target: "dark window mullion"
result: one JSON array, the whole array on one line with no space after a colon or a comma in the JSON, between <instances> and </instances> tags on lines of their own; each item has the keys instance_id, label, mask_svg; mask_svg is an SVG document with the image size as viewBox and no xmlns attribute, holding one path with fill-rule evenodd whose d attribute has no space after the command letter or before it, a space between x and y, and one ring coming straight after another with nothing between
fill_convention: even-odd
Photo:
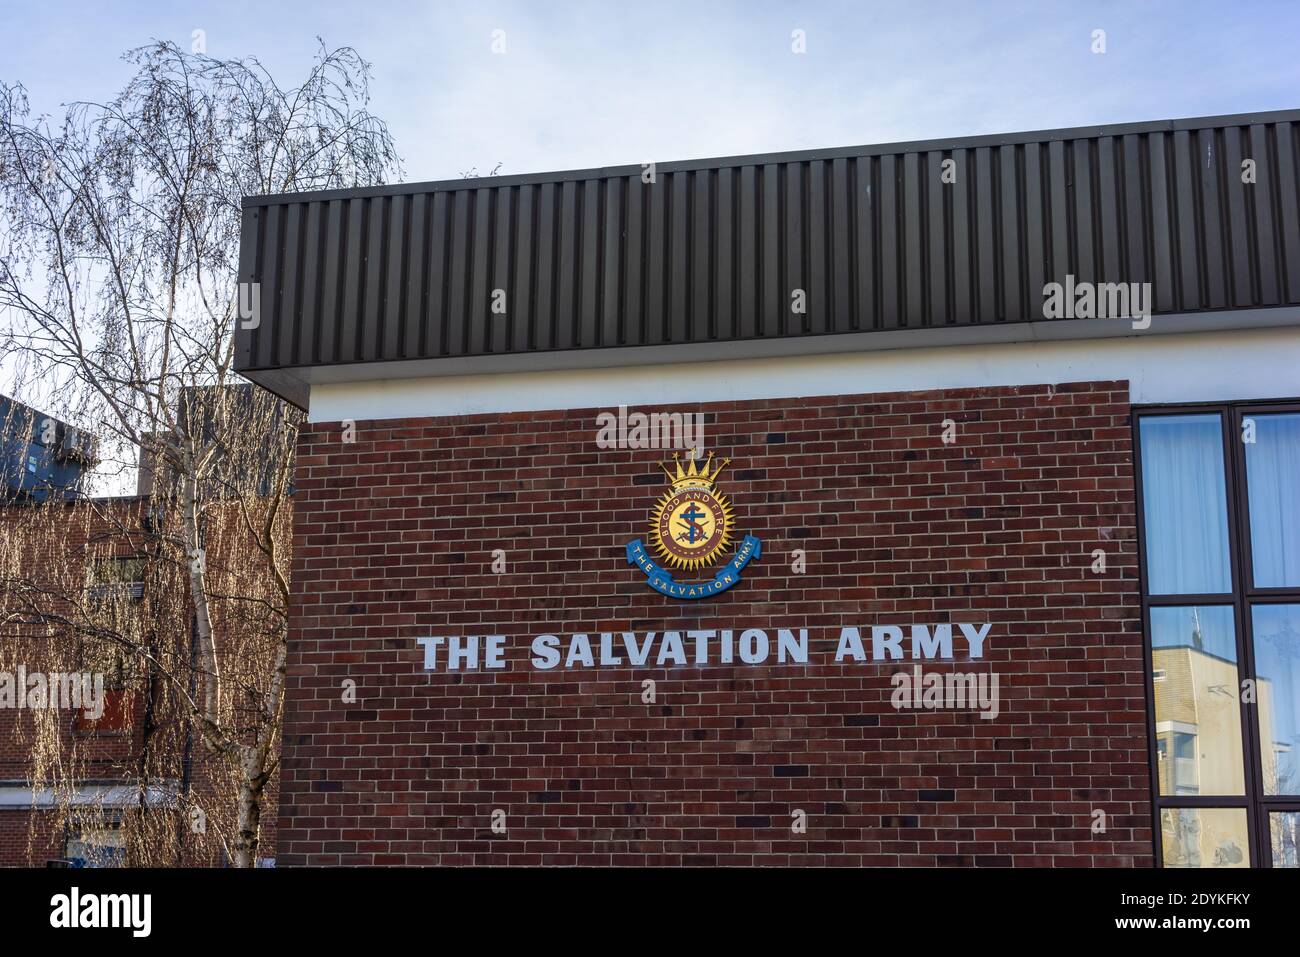
<instances>
[{"instance_id":1,"label":"dark window mullion","mask_svg":"<svg viewBox=\"0 0 1300 957\"><path fill-rule=\"evenodd\" d=\"M1236 494L1241 531L1240 547L1242 558L1242 576L1239 590L1244 595L1254 592L1254 579L1252 547L1244 445L1242 434L1244 419L1252 414L1237 406L1233 411L1234 444L1236 451L1234 458L1238 460L1240 469L1239 485L1233 485Z\"/></svg>"},{"instance_id":2,"label":"dark window mullion","mask_svg":"<svg viewBox=\"0 0 1300 957\"><path fill-rule=\"evenodd\" d=\"M1141 415L1133 411L1131 415L1131 446L1134 464L1135 502L1135 517L1137 536L1140 609L1144 657L1143 666L1146 701L1149 773L1152 803L1153 864L1159 868L1164 866L1163 835L1159 781L1157 731L1155 708L1153 643L1149 617L1147 561L1148 551L1146 544L1143 479L1141 460Z\"/></svg>"},{"instance_id":3,"label":"dark window mullion","mask_svg":"<svg viewBox=\"0 0 1300 957\"><path fill-rule=\"evenodd\" d=\"M1243 740L1243 767L1246 775L1245 788L1252 808L1257 808L1262 791L1262 773L1259 757L1257 720L1258 712L1256 703L1247 703L1242 696L1242 682L1250 678L1257 702L1258 690L1251 639L1250 611L1245 599L1245 587L1249 577L1242 537L1245 519L1243 457L1241 437L1241 415L1237 407L1228 407L1223 418L1225 449L1224 459L1229 528L1230 564L1233 580L1239 671L1238 695L1241 699L1241 721ZM1268 856L1264 846L1256 810L1247 814L1248 831L1251 843L1251 862L1253 867L1263 867Z\"/></svg>"},{"instance_id":4,"label":"dark window mullion","mask_svg":"<svg viewBox=\"0 0 1300 957\"><path fill-rule=\"evenodd\" d=\"M1246 597L1259 603L1296 601L1300 599L1300 589L1293 587L1267 587L1265 588L1248 588L1245 593Z\"/></svg>"},{"instance_id":5,"label":"dark window mullion","mask_svg":"<svg viewBox=\"0 0 1300 957\"><path fill-rule=\"evenodd\" d=\"M1241 795L1188 795L1174 796L1160 796L1159 803L1162 808L1231 808L1238 809L1250 807L1251 802L1248 797Z\"/></svg>"},{"instance_id":6,"label":"dark window mullion","mask_svg":"<svg viewBox=\"0 0 1300 957\"><path fill-rule=\"evenodd\" d=\"M1248 603L1254 605L1289 604L1300 603L1300 591L1293 589L1286 590L1274 589L1260 594L1246 596Z\"/></svg>"},{"instance_id":7,"label":"dark window mullion","mask_svg":"<svg viewBox=\"0 0 1300 957\"><path fill-rule=\"evenodd\" d=\"M1237 605L1237 596L1230 593L1211 593L1209 594L1165 595L1147 596L1144 602L1147 607L1213 606Z\"/></svg>"}]
</instances>

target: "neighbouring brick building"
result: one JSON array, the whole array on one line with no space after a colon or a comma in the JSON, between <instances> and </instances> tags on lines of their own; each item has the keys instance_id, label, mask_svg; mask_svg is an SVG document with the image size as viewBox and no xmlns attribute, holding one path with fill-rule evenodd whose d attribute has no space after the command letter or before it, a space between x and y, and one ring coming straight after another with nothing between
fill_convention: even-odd
<instances>
[{"instance_id":1,"label":"neighbouring brick building","mask_svg":"<svg viewBox=\"0 0 1300 957\"><path fill-rule=\"evenodd\" d=\"M5 598L3 653L0 657L0 843L0 865L33 865L96 856L108 863L121 854L120 814L130 805L134 790L129 786L144 739L145 682L118 658L111 661L85 652L74 639L51 641L53 626L33 613L37 597L57 596L47 607L74 620L78 613L70 606L89 598L96 589L111 589L128 607L143 608L139 567L124 560L139 547L148 503L134 498L88 500L74 494L63 498L11 500L0 511L0 586ZM100 673L105 679L102 713L94 716L88 707L48 710L16 705L14 686L27 691L24 675ZM43 774L33 783L34 763L50 768L52 756L77 772L72 776ZM45 757L38 757L40 728L54 734ZM161 804L162 790L149 794L151 804ZM110 574L120 554L122 575ZM67 794L56 794L55 787L66 788Z\"/></svg>"},{"instance_id":2,"label":"neighbouring brick building","mask_svg":"<svg viewBox=\"0 0 1300 957\"><path fill-rule=\"evenodd\" d=\"M296 472L294 581L278 856L279 864L1134 866L1296 866L1300 764L1300 111L246 199L241 281L260 284L259 308L236 333L240 372L310 411ZM600 431L632 414L700 416L703 448L730 462L706 479L660 471L672 450ZM897 688L938 675L988 679L996 706L897 698ZM679 582L703 583L707 597L670 598Z\"/></svg>"},{"instance_id":3,"label":"neighbouring brick building","mask_svg":"<svg viewBox=\"0 0 1300 957\"><path fill-rule=\"evenodd\" d=\"M226 772L206 751L161 672L113 640L87 640L97 630L137 637L183 681L186 665L175 657L192 654L190 598L182 564L165 554L153 499L140 496L90 498L73 495L10 500L0 511L0 763L0 866L209 866L224 863L220 837L235 809L227 787L213 785ZM234 504L209 505L205 521L209 573L215 595L233 593L253 546L245 539ZM52 688L54 674L102 677L102 696L93 711L85 695L73 706L46 707L51 697L31 698L35 675ZM259 856L264 863L275 859L277 784L268 789ZM230 614L217 610L219 641L228 640ZM196 831L196 811L202 815L202 830Z\"/></svg>"}]
</instances>

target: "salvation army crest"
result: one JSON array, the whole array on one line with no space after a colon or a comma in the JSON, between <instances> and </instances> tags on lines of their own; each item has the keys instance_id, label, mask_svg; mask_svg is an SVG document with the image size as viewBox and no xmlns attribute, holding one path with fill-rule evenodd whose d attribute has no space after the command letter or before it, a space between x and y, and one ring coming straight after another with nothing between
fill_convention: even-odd
<instances>
[{"instance_id":1,"label":"salvation army crest","mask_svg":"<svg viewBox=\"0 0 1300 957\"><path fill-rule=\"evenodd\" d=\"M680 455L674 454L675 471L661 464L669 484L650 511L648 531L649 549L640 538L627 544L628 563L637 565L646 575L648 585L669 597L684 599L705 598L725 590L740 581L742 569L761 554L761 542L757 537L746 534L731 559L715 572L712 580L697 582L677 582L669 569L692 572L715 565L733 543L735 519L729 500L719 487L719 476L731 460L721 459L715 468L713 452L702 463L693 456L687 458L685 468Z\"/></svg>"}]
</instances>

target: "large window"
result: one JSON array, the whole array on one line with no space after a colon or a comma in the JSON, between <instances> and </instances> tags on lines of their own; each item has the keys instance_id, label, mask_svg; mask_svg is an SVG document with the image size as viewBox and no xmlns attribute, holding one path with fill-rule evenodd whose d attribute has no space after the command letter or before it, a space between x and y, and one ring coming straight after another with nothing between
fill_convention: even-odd
<instances>
[{"instance_id":1,"label":"large window","mask_svg":"<svg viewBox=\"0 0 1300 957\"><path fill-rule=\"evenodd\" d=\"M1251 404L1139 409L1135 418L1142 564L1143 622L1147 643L1158 860L1166 867L1298 866L1297 835L1300 825L1300 404Z\"/></svg>"}]
</instances>

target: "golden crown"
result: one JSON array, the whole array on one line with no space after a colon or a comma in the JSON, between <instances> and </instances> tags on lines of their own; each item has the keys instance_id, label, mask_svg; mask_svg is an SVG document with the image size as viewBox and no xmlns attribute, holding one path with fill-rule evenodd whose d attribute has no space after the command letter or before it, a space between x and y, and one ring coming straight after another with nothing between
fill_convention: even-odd
<instances>
[{"instance_id":1,"label":"golden crown","mask_svg":"<svg viewBox=\"0 0 1300 957\"><path fill-rule=\"evenodd\" d=\"M693 454L686 459L687 467L683 468L680 453L674 453L675 476L665 463L660 465L673 488L692 486L712 489L720 473L729 463L730 459L722 459L715 469L713 467L714 453L710 451L702 464Z\"/></svg>"}]
</instances>

